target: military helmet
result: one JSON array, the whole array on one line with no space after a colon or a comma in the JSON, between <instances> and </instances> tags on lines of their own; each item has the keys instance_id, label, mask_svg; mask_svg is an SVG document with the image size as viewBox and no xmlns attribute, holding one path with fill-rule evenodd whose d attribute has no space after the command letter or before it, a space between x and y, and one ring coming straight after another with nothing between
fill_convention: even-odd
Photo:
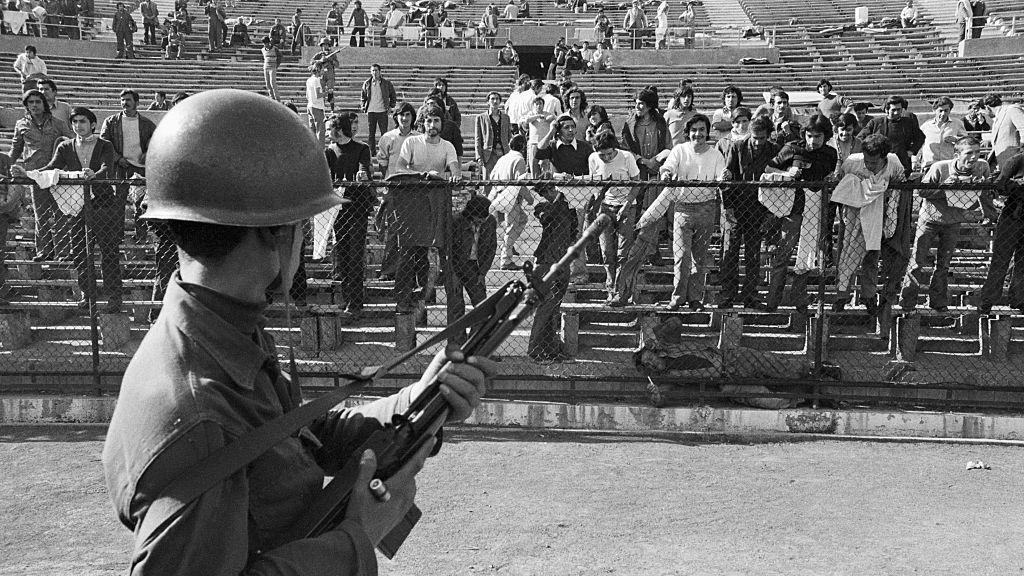
<instances>
[{"instance_id":1,"label":"military helmet","mask_svg":"<svg viewBox=\"0 0 1024 576\"><path fill-rule=\"evenodd\" d=\"M312 132L295 113L272 99L250 92L232 89L216 89L195 94L169 110L152 136L146 159L147 183L147 218L201 222L246 227L263 227L287 224L309 218L343 201L333 190L325 154Z\"/></svg>"}]
</instances>

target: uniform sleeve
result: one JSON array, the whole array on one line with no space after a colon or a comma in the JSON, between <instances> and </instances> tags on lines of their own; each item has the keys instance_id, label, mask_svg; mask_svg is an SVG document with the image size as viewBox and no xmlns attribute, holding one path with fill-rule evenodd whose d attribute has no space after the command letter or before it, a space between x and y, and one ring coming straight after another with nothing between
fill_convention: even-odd
<instances>
[{"instance_id":1,"label":"uniform sleeve","mask_svg":"<svg viewBox=\"0 0 1024 576\"><path fill-rule=\"evenodd\" d=\"M300 576L329 573L359 575L376 574L377 568L373 546L359 525L347 520L336 529L314 538L297 540L249 557L250 523L248 507L250 488L246 473L236 473L180 510L157 495L136 527L130 572L133 576L162 576L203 574L220 575L249 574ZM165 450L150 466L148 470L167 473L186 469L225 444L225 433L214 423L202 423ZM149 483L145 474L139 481L136 499Z\"/></svg>"}]
</instances>

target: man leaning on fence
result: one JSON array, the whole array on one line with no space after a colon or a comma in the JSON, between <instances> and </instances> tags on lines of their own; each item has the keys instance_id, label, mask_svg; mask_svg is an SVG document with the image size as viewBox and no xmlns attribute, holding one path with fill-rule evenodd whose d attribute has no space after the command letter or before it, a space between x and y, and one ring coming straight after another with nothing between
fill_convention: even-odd
<instances>
[{"instance_id":1,"label":"man leaning on fence","mask_svg":"<svg viewBox=\"0 0 1024 576\"><path fill-rule=\"evenodd\" d=\"M375 547L409 510L416 493L415 475L436 443L433 439L387 482L390 500L376 499L367 487L377 465L373 451L356 453L363 440L408 407L437 373L452 421L462 420L472 412L496 368L490 360L473 357L439 371L440 359L427 368L423 379L393 395L351 410L337 406L302 430L258 455L249 465L217 482L186 505L175 497L175 479L192 475L200 462L302 404L297 374L284 375L273 338L264 328L267 288L286 292L301 256L301 222L338 204L320 146L294 114L269 98L241 91L215 90L197 94L168 113L158 130L149 165L150 216L167 221L182 257L181 269L169 287L159 319L146 335L125 372L101 458L110 499L121 521L134 535L129 572L137 576L173 574L310 574L377 575ZM358 463L351 496L338 526L315 537L288 538L288 530L309 509L328 475L334 476L351 457ZM246 140L230 140L224 134L244 127ZM237 173L225 174L224 166L235 166Z\"/></svg>"},{"instance_id":2,"label":"man leaning on fence","mask_svg":"<svg viewBox=\"0 0 1024 576\"><path fill-rule=\"evenodd\" d=\"M28 171L39 169L50 161L59 138L74 138L75 134L67 123L53 117L49 110L49 106L42 92L33 89L26 92L22 100L27 114L16 122L9 156L11 161L18 164ZM35 220L35 244L36 254L32 259L38 262L55 259L56 254L54 235L62 217L60 212L49 188L42 188L37 184L32 184L32 203Z\"/></svg>"},{"instance_id":3,"label":"man leaning on fence","mask_svg":"<svg viewBox=\"0 0 1024 576\"><path fill-rule=\"evenodd\" d=\"M535 207L534 213L542 225L541 238L535 251L536 265L535 274L542 276L564 255L578 234L576 217L562 193L552 183L539 184L534 190L545 200ZM564 269L547 284L543 299L536 308L528 346L528 355L533 359L544 364L566 360L570 357L565 353L564 344L558 336L558 330L561 322L560 309L561 303L568 286L569 270Z\"/></svg>"},{"instance_id":4,"label":"man leaning on fence","mask_svg":"<svg viewBox=\"0 0 1024 576\"><path fill-rule=\"evenodd\" d=\"M751 121L749 138L737 142L730 146L726 158L726 171L722 179L744 181L724 187L722 191L723 210L721 222L722 228L722 253L720 267L722 291L720 295L718 308L730 309L739 296L745 308L764 309L764 303L758 299L758 285L761 274L760 258L764 224L769 212L758 200L756 182L760 180L769 161L779 153L781 146L768 140L772 125L771 120L763 115ZM739 290L739 256L741 245L744 253L744 279L742 290Z\"/></svg>"},{"instance_id":5,"label":"man leaning on fence","mask_svg":"<svg viewBox=\"0 0 1024 576\"><path fill-rule=\"evenodd\" d=\"M111 168L110 177L117 179L128 179L137 176L145 177L145 159L152 136L156 128L155 123L138 112L139 95L135 90L125 89L120 94L121 112L107 117L103 122L99 133L100 137L110 142L115 149L114 164ZM144 196L132 199L135 209L135 242L142 243L147 240L148 225L142 219ZM117 192L123 202L128 196L128 185L117 185Z\"/></svg>"},{"instance_id":6,"label":"man leaning on fence","mask_svg":"<svg viewBox=\"0 0 1024 576\"><path fill-rule=\"evenodd\" d=\"M424 173L436 177L442 177L447 171L454 180L461 177L460 165L454 145L440 137L445 112L438 106L431 103L421 109L419 116L423 116L424 133L407 138L403 144L399 155L398 166L400 172ZM396 301L396 313L410 313L413 308L413 293L416 286L426 275L430 245L404 245L399 241L399 263L397 268L395 281ZM397 226L412 225L412 222L406 223L399 222ZM426 294L420 293L420 299Z\"/></svg>"},{"instance_id":7,"label":"man leaning on fence","mask_svg":"<svg viewBox=\"0 0 1024 576\"><path fill-rule=\"evenodd\" d=\"M980 313L987 314L991 312L992 306L998 303L1002 296L1005 279L1012 259L1014 269L1008 296L1010 306L1020 311L1024 311L1024 151L1003 162L996 183L999 193L1006 196L1006 202L998 220L993 241L993 253L987 276L977 298L977 308Z\"/></svg>"},{"instance_id":8,"label":"man leaning on fence","mask_svg":"<svg viewBox=\"0 0 1024 576\"><path fill-rule=\"evenodd\" d=\"M79 185L59 184L51 188L58 199L58 203L73 206L75 194L84 194L85 206L79 206L77 211L70 214L70 235L72 258L78 274L78 285L83 295L77 306L82 309L88 309L90 301L95 301L98 295L94 266L87 244L98 246L101 257L104 290L109 300L103 312L114 313L120 311L122 299L122 273L119 260L124 226L124 201L109 184L85 184L82 190L76 190ZM81 173L81 179L88 180L108 178L114 163L115 154L113 146L109 141L95 135L97 118L89 108L74 107L71 118L76 137L72 140L65 140L58 145L50 162L39 171L56 170ZM14 171L19 177L27 175L23 168L15 166Z\"/></svg>"},{"instance_id":9,"label":"man leaning on fence","mask_svg":"<svg viewBox=\"0 0 1024 576\"><path fill-rule=\"evenodd\" d=\"M464 292L468 295L473 306L479 305L487 296L486 279L496 252L496 220L490 213L490 203L485 197L473 195L469 199L464 209L453 216L450 228L449 253L446 265L448 269L441 272L444 279L447 304L447 320L450 325L465 314ZM460 335L455 335L452 342L461 343Z\"/></svg>"},{"instance_id":10,"label":"man leaning on fence","mask_svg":"<svg viewBox=\"0 0 1024 576\"><path fill-rule=\"evenodd\" d=\"M917 192L922 199L914 242L911 262L903 281L900 304L904 310L913 310L917 305L918 295L921 289L927 286L930 308L940 311L947 310L949 303L948 286L951 260L957 245L962 224L980 219L979 209L987 205L994 212L990 192L964 189L922 189ZM989 163L980 159L981 151L980 143L972 137L963 137L955 143L954 159L934 161L922 180L923 184L965 184L981 182L988 179L990 172ZM929 265L929 255L932 243L937 243L933 272L929 278L923 269Z\"/></svg>"}]
</instances>

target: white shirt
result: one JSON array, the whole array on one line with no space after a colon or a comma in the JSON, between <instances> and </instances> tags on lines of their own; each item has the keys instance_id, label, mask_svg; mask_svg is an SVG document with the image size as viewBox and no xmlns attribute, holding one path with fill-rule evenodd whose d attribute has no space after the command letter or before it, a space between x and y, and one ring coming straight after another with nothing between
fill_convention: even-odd
<instances>
[{"instance_id":1,"label":"white shirt","mask_svg":"<svg viewBox=\"0 0 1024 576\"><path fill-rule=\"evenodd\" d=\"M123 155L128 162L133 165L139 167L143 166L141 142L139 128L139 116L129 117L126 115L122 117L122 123Z\"/></svg>"},{"instance_id":2,"label":"white shirt","mask_svg":"<svg viewBox=\"0 0 1024 576\"><path fill-rule=\"evenodd\" d=\"M513 93L506 102L506 110L510 118L511 124L519 124L522 117L530 113L532 106L532 101L537 95L530 89L524 91Z\"/></svg>"},{"instance_id":3,"label":"white shirt","mask_svg":"<svg viewBox=\"0 0 1024 576\"><path fill-rule=\"evenodd\" d=\"M619 149L616 155L609 163L602 161L597 151L592 153L588 159L589 174L592 178L604 180L626 180L639 177L640 172L636 162L636 158L631 152ZM618 186L608 189L605 195L604 203L611 205L620 206L626 202L630 192L630 186Z\"/></svg>"},{"instance_id":4,"label":"white shirt","mask_svg":"<svg viewBox=\"0 0 1024 576\"><path fill-rule=\"evenodd\" d=\"M719 150L712 146L702 153L696 153L694 141L675 145L660 169L660 173L670 173L675 180L692 180L707 181L720 180L726 167L726 160ZM717 187L676 187L663 189L658 201L666 201L662 214L667 208L667 202L688 203L696 203L714 200L717 196Z\"/></svg>"},{"instance_id":5,"label":"white shirt","mask_svg":"<svg viewBox=\"0 0 1024 576\"><path fill-rule=\"evenodd\" d=\"M414 172L425 172L434 171L441 175L445 174L449 165L458 165L458 158L454 146L448 141L441 139L435 144L428 143L426 135L409 136L402 144L399 156L404 159L408 165L408 170Z\"/></svg>"},{"instance_id":6,"label":"white shirt","mask_svg":"<svg viewBox=\"0 0 1024 576\"><path fill-rule=\"evenodd\" d=\"M563 111L561 101L556 97L550 94L545 94L541 95L545 102L544 107L545 111L555 115L556 117L562 114Z\"/></svg>"},{"instance_id":7,"label":"white shirt","mask_svg":"<svg viewBox=\"0 0 1024 576\"><path fill-rule=\"evenodd\" d=\"M324 99L324 94L321 82L319 78L315 76L310 76L306 81L306 90L307 108L322 110L326 110L326 105Z\"/></svg>"},{"instance_id":8,"label":"white shirt","mask_svg":"<svg viewBox=\"0 0 1024 576\"><path fill-rule=\"evenodd\" d=\"M45 63L40 57L30 58L24 53L20 53L16 59L14 65L14 69L20 73L23 79L36 74L47 74L47 67Z\"/></svg>"},{"instance_id":9,"label":"white shirt","mask_svg":"<svg viewBox=\"0 0 1024 576\"><path fill-rule=\"evenodd\" d=\"M382 88L382 81L370 79L369 101L367 107L367 112L378 113L387 111L384 100Z\"/></svg>"},{"instance_id":10,"label":"white shirt","mask_svg":"<svg viewBox=\"0 0 1024 576\"><path fill-rule=\"evenodd\" d=\"M921 124L920 128L926 138L920 152L922 161L922 166L927 167L936 161L952 159L955 155L955 144L945 142L946 138L951 137L959 138L968 135L960 119L952 119L941 125L937 124L936 120L933 118Z\"/></svg>"},{"instance_id":11,"label":"white shirt","mask_svg":"<svg viewBox=\"0 0 1024 576\"><path fill-rule=\"evenodd\" d=\"M398 128L385 132L381 137L378 143L378 151L377 156L379 165L384 166L386 163L385 177L389 176L398 172L398 160L402 146L407 138L421 134L414 130L403 136Z\"/></svg>"}]
</instances>

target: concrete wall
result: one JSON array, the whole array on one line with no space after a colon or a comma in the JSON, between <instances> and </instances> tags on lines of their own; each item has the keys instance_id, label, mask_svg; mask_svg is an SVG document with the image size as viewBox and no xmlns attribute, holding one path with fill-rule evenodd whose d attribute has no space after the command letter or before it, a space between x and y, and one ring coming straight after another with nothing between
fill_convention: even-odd
<instances>
[{"instance_id":1,"label":"concrete wall","mask_svg":"<svg viewBox=\"0 0 1024 576\"><path fill-rule=\"evenodd\" d=\"M25 45L30 44L36 46L39 56L45 60L48 54L55 54L65 56L76 56L98 58L112 58L116 53L116 45L110 42L73 40L9 35L0 35L0 52L10 52L19 53L23 51Z\"/></svg>"},{"instance_id":2,"label":"concrete wall","mask_svg":"<svg viewBox=\"0 0 1024 576\"><path fill-rule=\"evenodd\" d=\"M1020 36L1014 37L999 37L972 39L961 41L959 47L959 53L961 57L976 57L1005 55L1017 57L1024 53L1024 37Z\"/></svg>"}]
</instances>

